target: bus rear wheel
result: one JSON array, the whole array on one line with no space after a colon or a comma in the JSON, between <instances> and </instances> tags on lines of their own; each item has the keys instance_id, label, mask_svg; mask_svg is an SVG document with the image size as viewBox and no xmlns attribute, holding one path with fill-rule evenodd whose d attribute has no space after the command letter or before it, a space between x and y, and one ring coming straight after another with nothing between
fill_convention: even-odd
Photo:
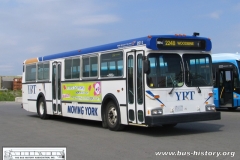
<instances>
[{"instance_id":1,"label":"bus rear wheel","mask_svg":"<svg viewBox=\"0 0 240 160\"><path fill-rule=\"evenodd\" d=\"M40 118L43 119L48 119L49 117L49 115L47 115L46 104L46 103L43 97L41 97L38 102L37 108L37 112Z\"/></svg>"},{"instance_id":2,"label":"bus rear wheel","mask_svg":"<svg viewBox=\"0 0 240 160\"><path fill-rule=\"evenodd\" d=\"M110 101L107 105L106 112L106 118L107 124L109 129L113 131L118 131L123 129L124 127L125 126L121 124L120 115L120 111L118 107L117 108L116 104L111 101L111 103Z\"/></svg>"}]
</instances>

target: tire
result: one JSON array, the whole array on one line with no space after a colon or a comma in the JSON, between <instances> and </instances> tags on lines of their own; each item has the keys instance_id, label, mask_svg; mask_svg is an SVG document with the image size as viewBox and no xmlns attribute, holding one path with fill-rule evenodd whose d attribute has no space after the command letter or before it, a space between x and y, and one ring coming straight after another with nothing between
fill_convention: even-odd
<instances>
[{"instance_id":1,"label":"tire","mask_svg":"<svg viewBox=\"0 0 240 160\"><path fill-rule=\"evenodd\" d=\"M106 129L108 128L108 125L106 121L106 116L105 111L102 115L103 119L102 117L102 127Z\"/></svg>"},{"instance_id":2,"label":"tire","mask_svg":"<svg viewBox=\"0 0 240 160\"><path fill-rule=\"evenodd\" d=\"M162 126L165 128L172 128L176 126L177 124L178 123L174 123L170 124L163 124Z\"/></svg>"},{"instance_id":3,"label":"tire","mask_svg":"<svg viewBox=\"0 0 240 160\"><path fill-rule=\"evenodd\" d=\"M37 108L37 112L40 118L43 119L48 119L49 117L49 115L47 115L46 104L46 103L43 97L41 97L38 102Z\"/></svg>"},{"instance_id":4,"label":"tire","mask_svg":"<svg viewBox=\"0 0 240 160\"><path fill-rule=\"evenodd\" d=\"M120 112L119 107L115 106L117 105L111 101L107 104L106 111L106 120L109 130L116 131L118 131L123 130L124 126L124 125L121 124L120 116Z\"/></svg>"}]
</instances>

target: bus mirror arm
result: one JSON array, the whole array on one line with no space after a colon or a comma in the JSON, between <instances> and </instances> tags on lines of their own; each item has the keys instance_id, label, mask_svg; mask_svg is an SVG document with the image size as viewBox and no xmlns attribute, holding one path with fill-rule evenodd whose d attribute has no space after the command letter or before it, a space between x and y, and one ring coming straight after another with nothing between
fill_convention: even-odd
<instances>
[{"instance_id":1,"label":"bus mirror arm","mask_svg":"<svg viewBox=\"0 0 240 160\"><path fill-rule=\"evenodd\" d=\"M143 65L144 73L147 73L147 75L150 71L150 61L145 57L147 56L143 56Z\"/></svg>"}]
</instances>

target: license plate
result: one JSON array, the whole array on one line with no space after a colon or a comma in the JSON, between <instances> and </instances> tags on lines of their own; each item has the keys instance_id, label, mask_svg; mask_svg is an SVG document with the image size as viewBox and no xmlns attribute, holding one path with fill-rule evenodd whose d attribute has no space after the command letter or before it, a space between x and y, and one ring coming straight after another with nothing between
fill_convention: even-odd
<instances>
[{"instance_id":1,"label":"license plate","mask_svg":"<svg viewBox=\"0 0 240 160\"><path fill-rule=\"evenodd\" d=\"M179 112L183 111L183 106L181 105L177 105L179 106L175 106L175 112Z\"/></svg>"}]
</instances>

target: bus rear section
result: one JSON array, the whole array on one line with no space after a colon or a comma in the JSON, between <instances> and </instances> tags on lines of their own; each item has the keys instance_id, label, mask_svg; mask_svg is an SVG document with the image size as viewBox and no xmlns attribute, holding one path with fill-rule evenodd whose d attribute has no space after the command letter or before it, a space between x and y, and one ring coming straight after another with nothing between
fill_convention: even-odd
<instances>
[{"instance_id":1,"label":"bus rear section","mask_svg":"<svg viewBox=\"0 0 240 160\"><path fill-rule=\"evenodd\" d=\"M213 62L213 67L214 87L214 102L216 106L216 108L227 108L230 110L236 110L240 105L240 90L239 77L239 73L240 55L233 53L221 53L217 54L213 54L212 56Z\"/></svg>"}]
</instances>

